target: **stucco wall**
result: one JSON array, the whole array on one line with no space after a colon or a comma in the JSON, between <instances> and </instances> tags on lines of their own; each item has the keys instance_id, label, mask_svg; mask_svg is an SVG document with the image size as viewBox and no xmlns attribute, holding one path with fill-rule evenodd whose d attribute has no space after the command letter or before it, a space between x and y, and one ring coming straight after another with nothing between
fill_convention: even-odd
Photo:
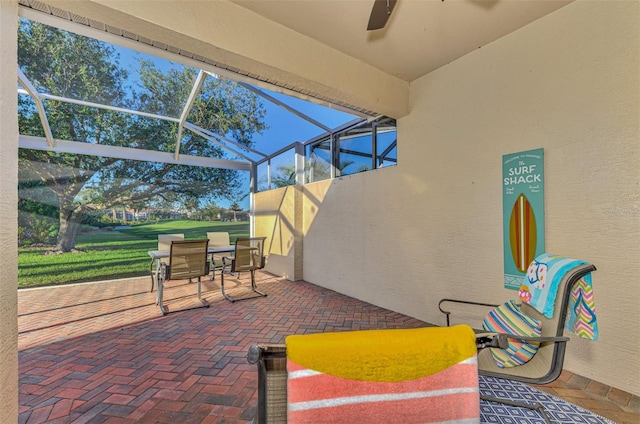
<instances>
[{"instance_id":1,"label":"stucco wall","mask_svg":"<svg viewBox=\"0 0 640 424\"><path fill-rule=\"evenodd\" d=\"M517 293L503 288L501 155L541 147L545 153L546 251L590 261L599 268L593 275L601 340L592 342L574 338L569 344L566 369L640 396L640 279L640 164L639 3L578 1L473 53L411 84L411 114L398 122L398 166L306 186L305 201L313 194L315 213L305 217L304 279L358 298L438 324L445 323L436 307L439 298L452 297L491 301L513 298Z\"/></svg>"},{"instance_id":2,"label":"stucco wall","mask_svg":"<svg viewBox=\"0 0 640 424\"><path fill-rule=\"evenodd\" d=\"M0 278L0 423L12 423L17 421L18 411L18 370L17 339L17 195L18 143L16 86L17 76L17 16L18 6L17 1L0 1L0 102L2 109L0 116L0 262L2 266L2 278Z\"/></svg>"},{"instance_id":3,"label":"stucco wall","mask_svg":"<svg viewBox=\"0 0 640 424\"><path fill-rule=\"evenodd\" d=\"M254 230L255 236L267 236L266 244L267 262L265 269L269 272L286 278L293 281L303 279L302 242L302 203L301 199L302 187L297 185L258 193L254 197L255 211L255 221Z\"/></svg>"}]
</instances>

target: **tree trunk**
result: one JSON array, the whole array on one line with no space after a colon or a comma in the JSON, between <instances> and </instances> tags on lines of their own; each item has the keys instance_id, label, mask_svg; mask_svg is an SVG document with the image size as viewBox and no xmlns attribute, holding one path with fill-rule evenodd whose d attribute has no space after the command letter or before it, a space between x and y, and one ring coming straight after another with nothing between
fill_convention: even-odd
<instances>
[{"instance_id":1,"label":"tree trunk","mask_svg":"<svg viewBox=\"0 0 640 424\"><path fill-rule=\"evenodd\" d=\"M75 240L81 226L81 221L84 213L77 209L71 210L62 210L61 208L59 217L60 225L57 239L57 243L54 250L62 253L69 252L75 249Z\"/></svg>"}]
</instances>

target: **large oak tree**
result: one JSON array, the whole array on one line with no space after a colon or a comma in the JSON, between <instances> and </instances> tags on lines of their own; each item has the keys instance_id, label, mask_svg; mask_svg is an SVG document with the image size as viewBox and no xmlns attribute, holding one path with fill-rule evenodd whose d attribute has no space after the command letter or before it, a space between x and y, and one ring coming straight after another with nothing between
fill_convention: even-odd
<instances>
[{"instance_id":1,"label":"large oak tree","mask_svg":"<svg viewBox=\"0 0 640 424\"><path fill-rule=\"evenodd\" d=\"M22 175L35 175L55 193L59 209L59 228L55 251L66 252L75 248L75 239L84 216L93 209L148 203L183 204L191 199L233 198L242 190L242 180L238 171L52 152L20 148L20 169ZM139 82L134 86L127 82L127 72L120 64L116 50L108 44L38 23L22 20L19 32L19 67L40 92L144 111L160 115L179 116L198 72L188 67L171 67L162 70L151 61L139 60ZM177 141L178 128L176 123L121 112L50 100L45 100L45 107L54 138L79 142L173 152ZM203 128L232 138L239 143L250 146L253 134L265 130L265 109L255 94L229 81L208 76L188 116L188 121ZM182 136L181 154L220 158L224 156L223 148L186 130ZM34 103L26 96L19 96L19 122L21 134L44 136L43 130Z\"/></svg>"}]
</instances>

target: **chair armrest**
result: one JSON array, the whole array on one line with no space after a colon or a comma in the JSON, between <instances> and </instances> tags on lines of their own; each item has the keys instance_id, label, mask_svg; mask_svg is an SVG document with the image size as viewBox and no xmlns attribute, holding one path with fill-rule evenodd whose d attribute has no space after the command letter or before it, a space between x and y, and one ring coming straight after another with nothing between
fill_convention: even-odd
<instances>
[{"instance_id":1,"label":"chair armrest","mask_svg":"<svg viewBox=\"0 0 640 424\"><path fill-rule=\"evenodd\" d=\"M476 333L476 345L478 349L491 348L495 348L508 349L508 339L513 339L532 342L542 342L565 343L569 341L570 337L543 336L545 337L528 336L524 336L501 333L490 332Z\"/></svg>"},{"instance_id":2,"label":"chair armrest","mask_svg":"<svg viewBox=\"0 0 640 424\"><path fill-rule=\"evenodd\" d=\"M468 301L463 300L455 299L444 298L439 301L438 306L439 310L446 315L447 328L450 324L450 317L451 311L446 311L442 309L442 304L448 302L453 303L457 303L476 306L495 307L500 306L497 304L493 304L480 302Z\"/></svg>"},{"instance_id":3,"label":"chair armrest","mask_svg":"<svg viewBox=\"0 0 640 424\"><path fill-rule=\"evenodd\" d=\"M251 345L247 353L247 361L252 364L256 364L266 356L268 356L271 358L286 358L286 344L269 344L267 345Z\"/></svg>"},{"instance_id":4,"label":"chair armrest","mask_svg":"<svg viewBox=\"0 0 640 424\"><path fill-rule=\"evenodd\" d=\"M508 347L507 335L500 333L476 333L476 348L479 350L486 348L494 348L507 349Z\"/></svg>"}]
</instances>

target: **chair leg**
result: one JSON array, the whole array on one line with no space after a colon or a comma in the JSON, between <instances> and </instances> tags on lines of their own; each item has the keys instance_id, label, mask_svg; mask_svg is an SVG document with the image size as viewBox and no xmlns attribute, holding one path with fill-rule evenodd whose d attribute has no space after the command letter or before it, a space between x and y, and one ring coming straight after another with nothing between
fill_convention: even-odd
<instances>
[{"instance_id":1,"label":"chair leg","mask_svg":"<svg viewBox=\"0 0 640 424\"><path fill-rule=\"evenodd\" d=\"M258 294L258 296L251 296L240 298L233 298L225 293L224 280L224 272L221 273L221 290L223 297L232 303L238 301L251 299L259 297L265 297L268 295L257 290L257 287L255 281L254 270L251 270L251 290Z\"/></svg>"},{"instance_id":2,"label":"chair leg","mask_svg":"<svg viewBox=\"0 0 640 424\"><path fill-rule=\"evenodd\" d=\"M232 303L236 301L225 293L224 280L224 267L223 270L220 275L221 279L221 291L224 298Z\"/></svg>"},{"instance_id":3,"label":"chair leg","mask_svg":"<svg viewBox=\"0 0 640 424\"><path fill-rule=\"evenodd\" d=\"M225 273L226 265L223 260L221 265L218 265L212 257L210 261L211 277L210 279L211 281L215 280L215 274L216 270L219 270L221 274Z\"/></svg>"},{"instance_id":4,"label":"chair leg","mask_svg":"<svg viewBox=\"0 0 640 424\"><path fill-rule=\"evenodd\" d=\"M251 282L252 290L260 295L260 296L265 297L267 296L267 294L260 292L257 288L255 281L255 270L251 270Z\"/></svg>"},{"instance_id":5,"label":"chair leg","mask_svg":"<svg viewBox=\"0 0 640 424\"><path fill-rule=\"evenodd\" d=\"M163 316L167 314L168 312L164 306L163 303L163 288L164 278L161 276L159 276L157 284L157 298L156 303L159 307L161 311Z\"/></svg>"},{"instance_id":6,"label":"chair leg","mask_svg":"<svg viewBox=\"0 0 640 424\"><path fill-rule=\"evenodd\" d=\"M201 277L198 277L197 286L197 296L203 306L208 308L210 306L203 298L202 300L201 291Z\"/></svg>"},{"instance_id":7,"label":"chair leg","mask_svg":"<svg viewBox=\"0 0 640 424\"><path fill-rule=\"evenodd\" d=\"M154 280L153 265L155 260L152 257L149 270L150 274L151 284L151 288L150 292L153 292L154 284Z\"/></svg>"},{"instance_id":8,"label":"chair leg","mask_svg":"<svg viewBox=\"0 0 640 424\"><path fill-rule=\"evenodd\" d=\"M523 402L519 402L506 399L495 398L490 396L480 395L480 399L492 402L505 404L510 406L521 407L529 409L538 411L542 416L546 424L552 424L552 423L542 404L538 402L532 404L528 404Z\"/></svg>"},{"instance_id":9,"label":"chair leg","mask_svg":"<svg viewBox=\"0 0 640 424\"><path fill-rule=\"evenodd\" d=\"M174 311L169 311L165 308L163 303L164 281L164 276L160 275L158 278L157 289L157 295L156 304L158 304L163 316L165 316L170 313L184 311L204 307L208 308L211 306L202 298L201 281L201 277L198 277L197 282L197 296L199 301L201 302L202 306L197 306L178 310Z\"/></svg>"}]
</instances>

